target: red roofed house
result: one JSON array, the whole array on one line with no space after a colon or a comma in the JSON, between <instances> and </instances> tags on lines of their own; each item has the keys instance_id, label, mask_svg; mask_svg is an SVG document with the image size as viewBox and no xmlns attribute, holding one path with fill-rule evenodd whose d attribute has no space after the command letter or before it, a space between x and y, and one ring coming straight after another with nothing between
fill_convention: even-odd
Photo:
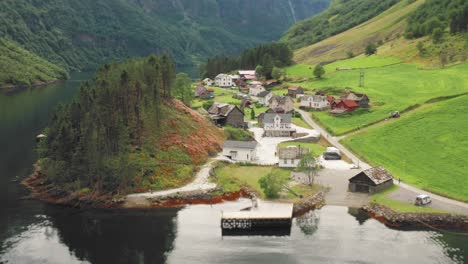
<instances>
[{"instance_id":1,"label":"red roofed house","mask_svg":"<svg viewBox=\"0 0 468 264\"><path fill-rule=\"evenodd\" d=\"M195 97L198 97L202 99L213 99L214 97L214 90L210 88L211 89L208 89L204 86L202 84L198 84L195 88Z\"/></svg>"},{"instance_id":2,"label":"red roofed house","mask_svg":"<svg viewBox=\"0 0 468 264\"><path fill-rule=\"evenodd\" d=\"M330 113L335 114L341 114L347 112L352 112L358 108L359 106L355 101L351 100L341 100L335 104L332 111L330 111Z\"/></svg>"}]
</instances>

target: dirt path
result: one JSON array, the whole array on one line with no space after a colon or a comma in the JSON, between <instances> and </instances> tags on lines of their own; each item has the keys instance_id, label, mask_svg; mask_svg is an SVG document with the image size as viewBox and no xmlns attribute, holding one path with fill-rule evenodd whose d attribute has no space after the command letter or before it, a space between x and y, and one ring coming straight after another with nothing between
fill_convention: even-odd
<instances>
[{"instance_id":1,"label":"dirt path","mask_svg":"<svg viewBox=\"0 0 468 264\"><path fill-rule=\"evenodd\" d=\"M208 192L213 190L216 188L216 184L209 181L210 171L212 168L215 161L214 159L203 166L196 176L194 180L190 183L186 185L179 188L171 189L162 191L132 194L126 196L125 203L126 207L130 207L140 205L144 205L149 203L148 199L161 198L176 194L192 193L197 192Z\"/></svg>"}]
</instances>

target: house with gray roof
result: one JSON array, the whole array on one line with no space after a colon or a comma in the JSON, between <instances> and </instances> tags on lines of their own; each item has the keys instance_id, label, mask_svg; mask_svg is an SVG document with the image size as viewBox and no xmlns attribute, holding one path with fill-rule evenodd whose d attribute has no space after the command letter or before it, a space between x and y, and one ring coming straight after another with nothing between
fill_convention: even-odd
<instances>
[{"instance_id":1,"label":"house with gray roof","mask_svg":"<svg viewBox=\"0 0 468 264\"><path fill-rule=\"evenodd\" d=\"M325 110L330 108L330 104L326 96L322 95L306 95L301 98L301 104L300 108L305 109L310 109L319 110L317 111Z\"/></svg>"},{"instance_id":2,"label":"house with gray roof","mask_svg":"<svg viewBox=\"0 0 468 264\"><path fill-rule=\"evenodd\" d=\"M292 127L292 114L278 113L265 113L263 120L263 125L266 137L292 137L296 133L296 129Z\"/></svg>"},{"instance_id":3,"label":"house with gray roof","mask_svg":"<svg viewBox=\"0 0 468 264\"><path fill-rule=\"evenodd\" d=\"M354 192L360 192L373 194L385 190L393 185L393 177L385 168L381 167L376 167L365 170L350 179L349 180L349 191Z\"/></svg>"},{"instance_id":4,"label":"house with gray roof","mask_svg":"<svg viewBox=\"0 0 468 264\"><path fill-rule=\"evenodd\" d=\"M256 151L258 143L255 141L237 141L227 140L223 146L223 155L235 161L246 162L250 162L256 160L257 156L256 155Z\"/></svg>"},{"instance_id":5,"label":"house with gray roof","mask_svg":"<svg viewBox=\"0 0 468 264\"><path fill-rule=\"evenodd\" d=\"M268 106L269 104L270 99L274 96L273 95L270 91L265 91L261 92L256 96L258 100L259 103L265 106Z\"/></svg>"},{"instance_id":6,"label":"house with gray roof","mask_svg":"<svg viewBox=\"0 0 468 264\"><path fill-rule=\"evenodd\" d=\"M279 167L293 168L297 167L301 159L303 158L304 154L308 153L310 152L309 148L305 148L300 146L289 146L287 147L279 148L278 151L279 163Z\"/></svg>"}]
</instances>

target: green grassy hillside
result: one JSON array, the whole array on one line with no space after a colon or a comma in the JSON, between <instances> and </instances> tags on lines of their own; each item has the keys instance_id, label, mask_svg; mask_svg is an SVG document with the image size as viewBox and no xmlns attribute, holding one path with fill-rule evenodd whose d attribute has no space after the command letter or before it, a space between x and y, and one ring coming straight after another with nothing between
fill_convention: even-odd
<instances>
[{"instance_id":1,"label":"green grassy hillside","mask_svg":"<svg viewBox=\"0 0 468 264\"><path fill-rule=\"evenodd\" d=\"M65 70L23 49L13 42L6 39L0 38L0 87L28 85L40 84L55 80L68 78Z\"/></svg>"},{"instance_id":2,"label":"green grassy hillside","mask_svg":"<svg viewBox=\"0 0 468 264\"><path fill-rule=\"evenodd\" d=\"M296 51L294 59L297 63L314 64L325 62L330 62L347 58L349 53L358 54L362 54L368 42L387 42L394 39L398 39L403 35L406 24L406 18L424 2L424 0L418 0L409 4L409 1L401 1L376 17L344 32L324 40L320 42L300 49Z\"/></svg>"},{"instance_id":3,"label":"green grassy hillside","mask_svg":"<svg viewBox=\"0 0 468 264\"><path fill-rule=\"evenodd\" d=\"M468 198L468 177L466 177L467 165L466 158L468 154L468 140L466 116L468 109L468 96L462 96L457 98L428 105L410 114L404 116L385 125L370 129L360 134L344 139L344 144L374 165L383 165L396 177L400 178L405 182L430 191L467 202Z\"/></svg>"},{"instance_id":4,"label":"green grassy hillside","mask_svg":"<svg viewBox=\"0 0 468 264\"><path fill-rule=\"evenodd\" d=\"M355 91L365 93L370 97L372 107L368 110L359 110L352 114L338 117L333 116L325 112L312 113L331 133L340 135L360 128L384 119L393 111L402 111L413 106L424 103L433 98L454 95L468 92L468 63L444 69L432 70L420 70L416 65L406 64L395 64L398 60L390 58L382 58L378 56L362 57L337 62L325 66L327 73L324 79L308 81L298 84L310 90L328 90L340 94L347 86ZM361 70L336 71L336 67L347 67L364 68L377 65L382 67L369 68L364 70L365 76L365 82L364 87L359 87L359 78ZM311 71L308 66L297 65L287 69L288 75L304 75Z\"/></svg>"},{"instance_id":5,"label":"green grassy hillside","mask_svg":"<svg viewBox=\"0 0 468 264\"><path fill-rule=\"evenodd\" d=\"M383 0L379 1L369 0L335 0L327 10L310 18L296 24L283 36L282 41L288 43L292 48L296 49L311 45L327 38L333 36L360 24L367 21L383 12L399 1L400 0Z\"/></svg>"}]
</instances>

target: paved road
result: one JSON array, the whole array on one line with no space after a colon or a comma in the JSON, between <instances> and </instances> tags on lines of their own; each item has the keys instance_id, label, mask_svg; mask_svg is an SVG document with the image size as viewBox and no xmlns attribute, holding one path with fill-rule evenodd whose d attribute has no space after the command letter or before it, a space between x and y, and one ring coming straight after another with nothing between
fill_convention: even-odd
<instances>
[{"instance_id":1,"label":"paved road","mask_svg":"<svg viewBox=\"0 0 468 264\"><path fill-rule=\"evenodd\" d=\"M330 143L331 144L337 148L348 157L352 160L355 165L359 164L359 166L363 169L367 169L372 167L368 164L362 161L341 144L339 143L337 139L333 137L324 129L320 126L314 121L313 121L308 112L303 111L298 109L294 109L301 114L303 119L311 126L322 134L322 136L326 138Z\"/></svg>"},{"instance_id":2,"label":"paved road","mask_svg":"<svg viewBox=\"0 0 468 264\"><path fill-rule=\"evenodd\" d=\"M406 194L412 191L414 199L417 194L426 194L431 196L435 208L439 208L443 210L465 213L468 212L468 204L463 202L457 201L428 192L403 183L399 184L399 187L407 191ZM327 131L314 122L308 113L298 109L294 109L301 114L303 119L311 126L318 131L333 145L341 151L351 159L352 159L355 164L359 163L362 169L366 169L371 167L370 165L362 161L342 145L338 142L337 138L332 137ZM404 201L406 201L409 199L405 196ZM394 184L398 184L396 180ZM455 210L451 209L455 208Z\"/></svg>"}]
</instances>

